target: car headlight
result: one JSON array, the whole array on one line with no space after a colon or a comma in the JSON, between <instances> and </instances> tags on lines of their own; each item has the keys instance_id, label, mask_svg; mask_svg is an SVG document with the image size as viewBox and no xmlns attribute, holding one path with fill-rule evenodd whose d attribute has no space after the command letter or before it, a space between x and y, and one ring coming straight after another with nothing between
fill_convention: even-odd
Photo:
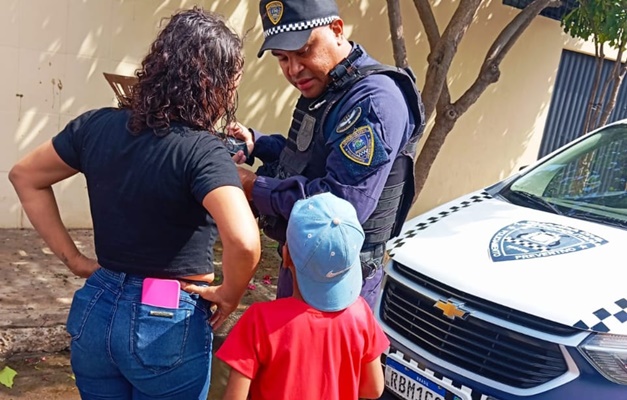
<instances>
[{"instance_id":1,"label":"car headlight","mask_svg":"<svg viewBox=\"0 0 627 400\"><path fill-rule=\"evenodd\" d=\"M578 349L582 354L604 377L613 382L620 384L627 385L627 336L623 335L601 334L595 334L586 340Z\"/></svg>"}]
</instances>

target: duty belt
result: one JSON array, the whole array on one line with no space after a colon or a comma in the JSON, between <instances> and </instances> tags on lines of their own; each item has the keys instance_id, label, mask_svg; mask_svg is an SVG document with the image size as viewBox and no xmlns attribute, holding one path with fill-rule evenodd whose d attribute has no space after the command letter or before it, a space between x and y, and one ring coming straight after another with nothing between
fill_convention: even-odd
<instances>
[{"instance_id":1,"label":"duty belt","mask_svg":"<svg viewBox=\"0 0 627 400\"><path fill-rule=\"evenodd\" d=\"M366 249L362 249L360 253L360 258L362 270L362 275L363 279L368 279L374 276L377 270L383 266L383 261L385 254L385 243L380 243Z\"/></svg>"}]
</instances>

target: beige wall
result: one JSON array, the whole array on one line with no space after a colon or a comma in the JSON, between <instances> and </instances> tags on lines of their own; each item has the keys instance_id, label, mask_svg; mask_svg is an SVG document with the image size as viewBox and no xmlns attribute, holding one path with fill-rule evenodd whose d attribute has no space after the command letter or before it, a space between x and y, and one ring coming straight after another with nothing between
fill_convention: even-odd
<instances>
[{"instance_id":1,"label":"beige wall","mask_svg":"<svg viewBox=\"0 0 627 400\"><path fill-rule=\"evenodd\" d=\"M238 116L242 122L266 132L285 132L298 93L286 84L273 57L255 58L262 39L256 0L241 1L229 0L198 1L174 0L0 0L0 51L3 60L0 66L0 117L3 122L3 133L0 137L0 210L0 227L18 227L29 226L6 176L12 164L37 145L49 139L74 117L89 109L115 104L113 93L102 76L102 72L132 74L158 30L160 20L178 9L198 4L227 15L235 30L246 34L246 70L239 94L240 102ZM490 88L474 107L462 117L440 153L414 212L421 211L505 177L536 158L561 52L564 47L575 49L578 45L561 33L558 22L538 17L503 63L501 80ZM496 0L486 2L460 47L450 79L452 96L458 97L475 78L483 57L498 30L518 12ZM382 62L392 63L385 0L340 0L340 8L350 38L365 45L368 51ZM77 176L54 187L64 220L71 227L91 226L84 178ZM410 63L423 83L428 47L412 1L402 0ZM442 28L457 2L437 1L436 13Z\"/></svg>"}]
</instances>

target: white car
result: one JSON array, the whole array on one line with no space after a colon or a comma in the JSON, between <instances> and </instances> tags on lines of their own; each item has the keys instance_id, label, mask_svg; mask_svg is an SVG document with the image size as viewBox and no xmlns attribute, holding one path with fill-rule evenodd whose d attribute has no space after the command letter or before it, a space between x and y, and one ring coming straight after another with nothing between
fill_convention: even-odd
<instances>
[{"instance_id":1,"label":"white car","mask_svg":"<svg viewBox=\"0 0 627 400\"><path fill-rule=\"evenodd\" d=\"M391 261L386 265L384 282L375 313L392 343L390 350L383 358L387 391L402 399L419 400L627 400L627 120L606 126L578 139L511 177L488 188L462 197L407 221L400 236L387 243Z\"/></svg>"}]
</instances>

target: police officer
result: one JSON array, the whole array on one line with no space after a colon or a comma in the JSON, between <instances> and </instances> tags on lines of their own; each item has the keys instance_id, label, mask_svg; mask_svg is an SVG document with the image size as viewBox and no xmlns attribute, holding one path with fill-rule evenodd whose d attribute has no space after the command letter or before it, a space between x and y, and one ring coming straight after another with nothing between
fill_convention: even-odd
<instances>
[{"instance_id":1,"label":"police officer","mask_svg":"<svg viewBox=\"0 0 627 400\"><path fill-rule=\"evenodd\" d=\"M287 139L281 135L264 135L240 124L229 128L231 134L248 142L249 163L256 157L264 163L257 173L239 167L239 173L247 196L259 212L259 220L265 234L283 244L287 219L294 204L297 200L322 192L330 192L353 203L366 234L366 240L361 253L363 281L362 294L372 308L381 283L383 259L386 241L398 234L414 195L413 163L418 139L424 127L423 106L410 71L382 65L369 56L362 46L347 40L344 34L344 24L334 0L261 0L259 7L265 39L257 57L269 51L278 62L287 80L302 93L295 107ZM293 289L288 268L280 268L277 297L290 296Z\"/></svg>"}]
</instances>

